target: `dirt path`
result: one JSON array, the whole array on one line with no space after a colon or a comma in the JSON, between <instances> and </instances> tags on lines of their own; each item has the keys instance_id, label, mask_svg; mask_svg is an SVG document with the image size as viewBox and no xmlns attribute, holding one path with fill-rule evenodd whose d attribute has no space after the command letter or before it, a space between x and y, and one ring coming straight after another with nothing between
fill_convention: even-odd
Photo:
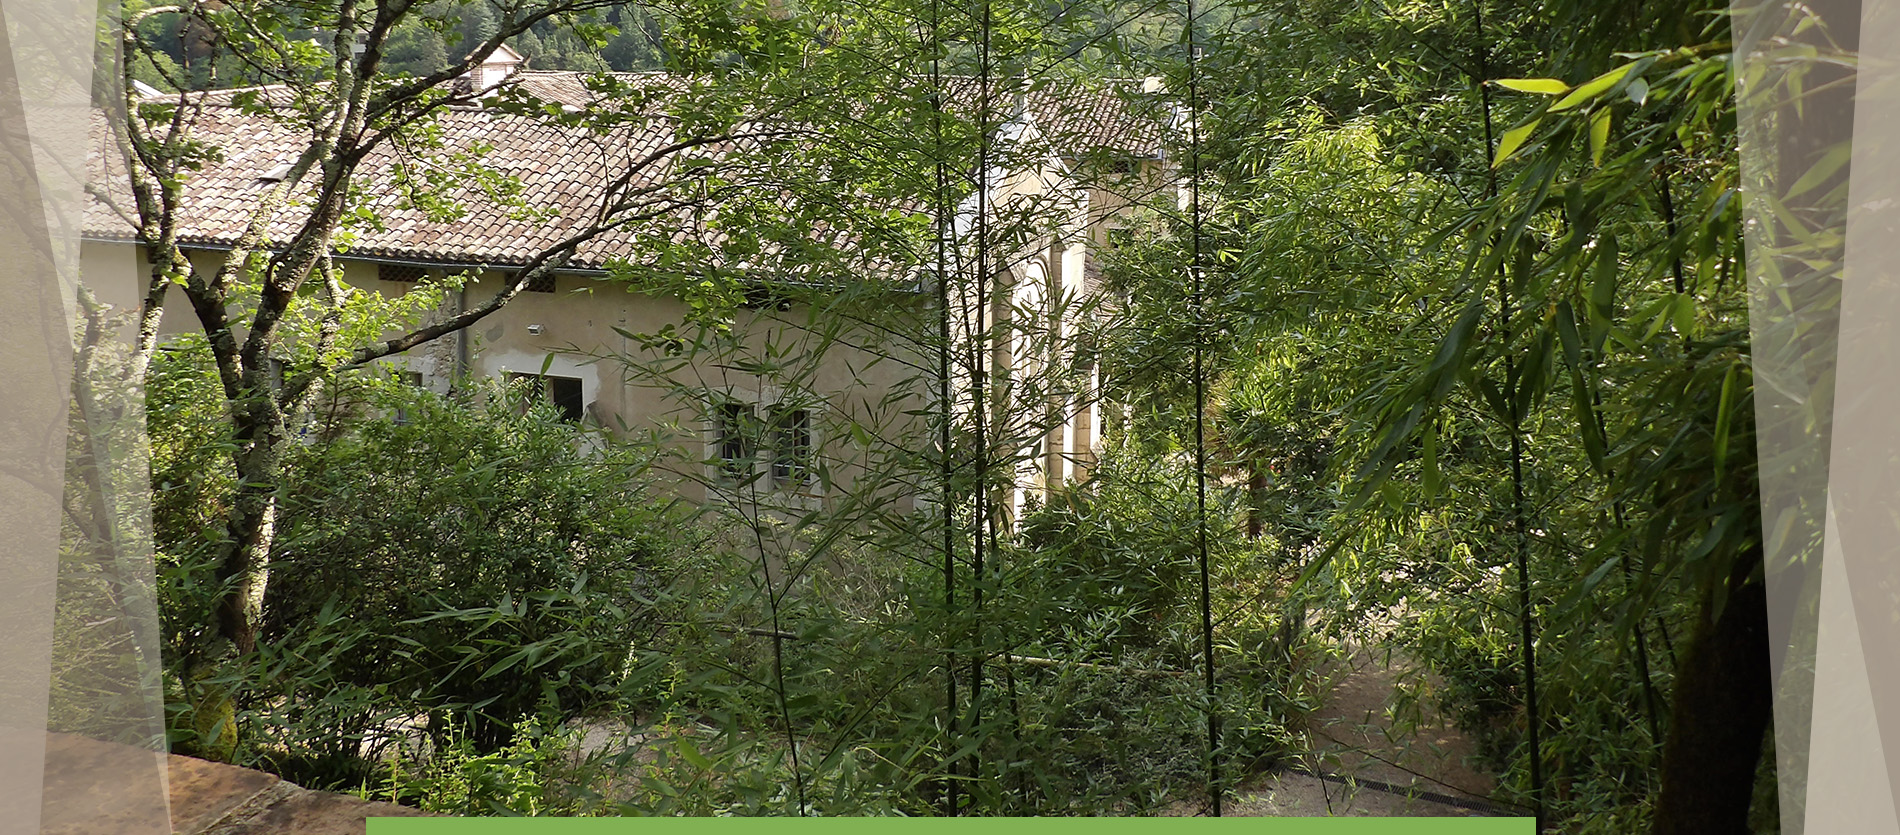
<instances>
[{"instance_id":1,"label":"dirt path","mask_svg":"<svg viewBox=\"0 0 1900 835\"><path fill-rule=\"evenodd\" d=\"M1326 691L1321 707L1309 717L1306 731L1308 756L1282 769L1247 780L1233 794L1222 812L1231 816L1465 816L1497 814L1484 799L1495 789L1495 779L1471 766L1476 747L1455 725L1425 704L1415 737L1396 732L1392 706L1394 693L1408 666L1402 658L1357 648L1344 659L1330 666ZM1195 815L1196 809L1184 806L1178 813Z\"/></svg>"}]
</instances>

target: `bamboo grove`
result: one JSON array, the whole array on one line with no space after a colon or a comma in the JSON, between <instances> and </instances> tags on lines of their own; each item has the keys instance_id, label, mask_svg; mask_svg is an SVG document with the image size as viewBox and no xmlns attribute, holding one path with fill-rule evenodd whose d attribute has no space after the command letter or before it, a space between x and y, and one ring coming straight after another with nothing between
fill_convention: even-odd
<instances>
[{"instance_id":1,"label":"bamboo grove","mask_svg":"<svg viewBox=\"0 0 1900 835\"><path fill-rule=\"evenodd\" d=\"M683 320L566 352L679 406L652 426L571 426L505 388L465 380L449 398L403 387L336 340L388 330L446 336L431 314L459 284L423 285L402 305L349 301L324 255L303 266L325 286L280 298L294 393L211 339L151 347L148 393L171 734L175 748L447 812L551 814L1016 815L1229 813L1265 774L1337 768L1305 726L1341 658L1383 652L1398 681L1386 712L1400 736L1441 712L1479 741L1492 812L1533 815L1554 832L1777 832L1760 508L1730 10L1721 4L1347 0L829 0L760 4L681 0L637 7L664 46L650 58L691 85L665 115L708 139L620 222L651 231L600 280L686 303ZM1105 91L1166 134L1159 160L1063 159L1097 126L1038 123L1023 114L1077 90ZM260 71L231 56L169 68L138 8L127 69L188 89ZM472 0L518 32L618 44L597 3L536 12ZM595 112L514 112L609 132L646 118L655 101L601 75ZM1088 242L1100 279L1069 287L1052 274L1088 229L1089 194L1133 207L1111 240ZM148 163L175 176L204 151L153 128L182 110L132 108ZM223 279L185 276L201 309L256 310L235 265ZM413 123L358 128L427 136L429 85L368 76L362 84L412 93ZM377 7L446 38L459 4ZM626 728L637 742L575 754L577 723ZM236 592L228 558L242 541L270 579ZM1061 429L1081 413L1102 430L1097 450L1061 450ZM284 12L247 36L282 46L310 22ZM277 538L244 537L229 521L268 504ZM255 598L255 635L221 628L239 598ZM344 183L324 242L359 218ZM387 729L422 726L433 760ZM1019 486L1060 458L1062 478ZM198 19L229 26L249 4ZM171 234L156 203L147 231ZM704 235L673 233L683 212Z\"/></svg>"}]
</instances>

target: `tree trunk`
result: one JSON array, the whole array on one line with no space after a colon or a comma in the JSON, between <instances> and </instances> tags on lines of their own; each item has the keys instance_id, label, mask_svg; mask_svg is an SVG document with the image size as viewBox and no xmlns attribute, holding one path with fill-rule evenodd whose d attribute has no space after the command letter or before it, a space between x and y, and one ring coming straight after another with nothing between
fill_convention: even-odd
<instances>
[{"instance_id":1,"label":"tree trunk","mask_svg":"<svg viewBox=\"0 0 1900 835\"><path fill-rule=\"evenodd\" d=\"M1727 581L1728 596L1719 618L1711 622L1707 616L1714 599L1704 599L1702 617L1677 674L1670 724L1663 753L1661 785L1652 832L1656 835L1741 835L1745 833L1761 751L1772 713L1772 691L1769 667L1769 639L1765 588L1760 579L1748 579L1763 562L1759 545L1742 554Z\"/></svg>"},{"instance_id":2,"label":"tree trunk","mask_svg":"<svg viewBox=\"0 0 1900 835\"><path fill-rule=\"evenodd\" d=\"M282 416L264 394L233 413L238 425L237 437L241 450L235 461L239 484L227 525L227 539L216 575L224 589L218 608L219 635L231 642L240 653L251 653L256 647L258 623L266 580L267 559L274 541L277 490L280 479L280 445L285 435Z\"/></svg>"}]
</instances>

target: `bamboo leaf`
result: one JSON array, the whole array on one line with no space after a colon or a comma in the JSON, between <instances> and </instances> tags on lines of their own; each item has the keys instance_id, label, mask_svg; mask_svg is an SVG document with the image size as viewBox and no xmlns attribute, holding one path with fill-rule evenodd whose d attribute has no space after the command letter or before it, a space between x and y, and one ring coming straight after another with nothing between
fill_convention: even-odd
<instances>
[{"instance_id":1,"label":"bamboo leaf","mask_svg":"<svg viewBox=\"0 0 1900 835\"><path fill-rule=\"evenodd\" d=\"M1725 375L1719 397L1717 418L1713 432L1713 456L1716 481L1721 481L1725 475L1728 453L1730 429L1732 418L1732 395L1738 375L1739 365L1730 365Z\"/></svg>"},{"instance_id":2,"label":"bamboo leaf","mask_svg":"<svg viewBox=\"0 0 1900 835\"><path fill-rule=\"evenodd\" d=\"M1529 78L1527 79L1499 79L1492 81L1495 85L1516 91L1548 95L1560 95L1570 91L1570 86L1559 80L1547 78Z\"/></svg>"},{"instance_id":3,"label":"bamboo leaf","mask_svg":"<svg viewBox=\"0 0 1900 835\"><path fill-rule=\"evenodd\" d=\"M1681 294L1673 301L1671 309L1671 320L1679 334L1686 336L1695 335L1695 301L1693 297L1687 294Z\"/></svg>"},{"instance_id":4,"label":"bamboo leaf","mask_svg":"<svg viewBox=\"0 0 1900 835\"><path fill-rule=\"evenodd\" d=\"M1485 310L1482 296L1474 296L1443 342L1427 373L1435 382L1429 398L1435 400L1444 396L1456 382L1455 367L1461 365L1477 325Z\"/></svg>"},{"instance_id":5,"label":"bamboo leaf","mask_svg":"<svg viewBox=\"0 0 1900 835\"><path fill-rule=\"evenodd\" d=\"M1505 132L1500 140L1497 152L1492 167L1497 167L1512 156L1526 141L1542 120L1537 119Z\"/></svg>"},{"instance_id":6,"label":"bamboo leaf","mask_svg":"<svg viewBox=\"0 0 1900 835\"><path fill-rule=\"evenodd\" d=\"M691 741L683 736L676 740L676 749L686 761L696 768L703 770L711 770L713 766L712 761L701 753Z\"/></svg>"},{"instance_id":7,"label":"bamboo leaf","mask_svg":"<svg viewBox=\"0 0 1900 835\"><path fill-rule=\"evenodd\" d=\"M1842 141L1832 147L1791 186L1788 192L1780 199L1789 200L1809 191L1831 177L1850 162L1852 154L1852 141Z\"/></svg>"},{"instance_id":8,"label":"bamboo leaf","mask_svg":"<svg viewBox=\"0 0 1900 835\"><path fill-rule=\"evenodd\" d=\"M1611 89L1634 69L1641 62L1632 62L1607 72L1576 88L1550 107L1549 112L1559 112L1571 109L1596 97Z\"/></svg>"},{"instance_id":9,"label":"bamboo leaf","mask_svg":"<svg viewBox=\"0 0 1900 835\"><path fill-rule=\"evenodd\" d=\"M1397 483L1392 481L1386 481L1381 485L1380 492L1388 507L1395 512L1404 509L1405 501L1403 495Z\"/></svg>"},{"instance_id":10,"label":"bamboo leaf","mask_svg":"<svg viewBox=\"0 0 1900 835\"><path fill-rule=\"evenodd\" d=\"M1571 373L1574 405L1578 411L1582 440L1586 454L1595 470L1600 473L1607 472L1606 450L1607 446L1591 388L1585 375L1581 354L1581 342L1570 303L1559 302L1556 319L1556 328Z\"/></svg>"},{"instance_id":11,"label":"bamboo leaf","mask_svg":"<svg viewBox=\"0 0 1900 835\"><path fill-rule=\"evenodd\" d=\"M1654 339L1672 320L1673 307L1679 297L1673 294L1659 299L1644 309L1633 321L1639 322L1646 321L1651 322L1639 342L1647 342Z\"/></svg>"},{"instance_id":12,"label":"bamboo leaf","mask_svg":"<svg viewBox=\"0 0 1900 835\"><path fill-rule=\"evenodd\" d=\"M1474 384L1484 400L1490 407L1500 421L1509 424L1512 419L1509 402L1498 385L1489 378L1479 378Z\"/></svg>"},{"instance_id":13,"label":"bamboo leaf","mask_svg":"<svg viewBox=\"0 0 1900 835\"><path fill-rule=\"evenodd\" d=\"M1513 393L1512 407L1514 416L1520 420L1532 411L1538 394L1544 386L1550 365L1548 361L1552 340L1550 329L1544 329L1533 342L1518 370L1517 390Z\"/></svg>"},{"instance_id":14,"label":"bamboo leaf","mask_svg":"<svg viewBox=\"0 0 1900 835\"><path fill-rule=\"evenodd\" d=\"M1573 309L1567 300L1557 304L1555 326L1566 362L1574 368L1580 369L1582 364L1581 353L1581 341L1575 324Z\"/></svg>"},{"instance_id":15,"label":"bamboo leaf","mask_svg":"<svg viewBox=\"0 0 1900 835\"><path fill-rule=\"evenodd\" d=\"M1603 350L1612 330L1613 314L1617 282L1620 268L1618 241L1614 235L1606 235L1597 242L1594 271L1587 311L1591 350L1599 359L1603 354Z\"/></svg>"},{"instance_id":16,"label":"bamboo leaf","mask_svg":"<svg viewBox=\"0 0 1900 835\"><path fill-rule=\"evenodd\" d=\"M1591 156L1593 165L1601 166L1607 149L1612 122L1612 110L1606 107L1596 112L1591 119L1589 137Z\"/></svg>"},{"instance_id":17,"label":"bamboo leaf","mask_svg":"<svg viewBox=\"0 0 1900 835\"><path fill-rule=\"evenodd\" d=\"M1620 265L1618 241L1614 235L1606 235L1598 244L1589 311L1592 318L1607 322L1612 318L1615 294Z\"/></svg>"}]
</instances>

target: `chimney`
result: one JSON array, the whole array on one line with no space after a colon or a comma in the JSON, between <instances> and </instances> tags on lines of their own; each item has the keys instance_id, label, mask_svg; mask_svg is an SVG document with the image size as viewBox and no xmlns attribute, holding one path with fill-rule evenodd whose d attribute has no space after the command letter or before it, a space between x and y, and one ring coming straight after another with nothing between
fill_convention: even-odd
<instances>
[{"instance_id":1,"label":"chimney","mask_svg":"<svg viewBox=\"0 0 1900 835\"><path fill-rule=\"evenodd\" d=\"M487 56L469 73L473 88L484 98L494 95L495 90L522 66L526 59L506 44L502 44Z\"/></svg>"}]
</instances>

